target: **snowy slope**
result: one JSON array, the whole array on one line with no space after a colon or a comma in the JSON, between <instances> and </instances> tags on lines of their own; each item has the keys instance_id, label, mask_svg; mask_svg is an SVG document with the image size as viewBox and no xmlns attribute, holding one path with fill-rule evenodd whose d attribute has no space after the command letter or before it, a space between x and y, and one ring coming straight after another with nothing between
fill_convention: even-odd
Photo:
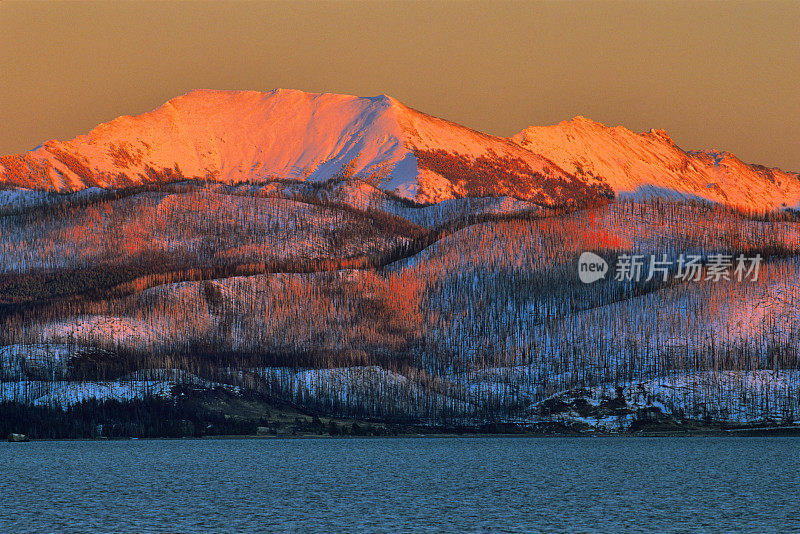
<instances>
[{"instance_id":1,"label":"snowy slope","mask_svg":"<svg viewBox=\"0 0 800 534\"><path fill-rule=\"evenodd\" d=\"M366 97L277 89L270 92L197 90L173 99L151 112L136 117L122 116L72 140L47 142L28 153L0 157L0 188L18 187L65 192L92 187L117 188L151 182L174 182L185 178L206 179L228 183L265 182L277 179L325 181L331 178L355 176L420 203L472 196L507 196L549 204L582 203L613 195L660 196L704 199L753 209L769 209L800 206L800 175L744 163L726 152L684 152L660 129L639 135L622 127L609 128L580 116L553 126L529 128L510 139L491 136L414 110L388 96Z\"/></svg>"},{"instance_id":2,"label":"snowy slope","mask_svg":"<svg viewBox=\"0 0 800 534\"><path fill-rule=\"evenodd\" d=\"M172 99L154 111L136 117L122 116L68 142L48 141L28 154L0 157L0 184L63 191L77 190L92 186L111 188L150 182L175 181L184 177L216 180L227 183L260 182L276 179L326 180L336 176L360 176L413 200L430 202L459 197L509 194L548 203L560 203L565 199L597 196L594 188L587 188L586 181L565 172L544 157L529 152L509 140L482 134L461 126L419 113L384 95L369 98L278 89L271 92L200 90ZM486 168L510 168L507 182L471 185L484 178ZM459 158L460 174L443 176L447 163L436 160L437 150ZM427 168L417 162L419 154L427 155Z\"/></svg>"},{"instance_id":3,"label":"snowy slope","mask_svg":"<svg viewBox=\"0 0 800 534\"><path fill-rule=\"evenodd\" d=\"M800 206L800 175L743 163L730 153L708 152L686 152L679 148L663 130L652 130L647 133L635 133L623 127L609 127L579 116L552 126L527 128L511 139L535 153L544 155L569 172L603 177L618 195L634 195L638 197L659 196L698 198L742 207L758 209L794 208Z\"/></svg>"}]
</instances>

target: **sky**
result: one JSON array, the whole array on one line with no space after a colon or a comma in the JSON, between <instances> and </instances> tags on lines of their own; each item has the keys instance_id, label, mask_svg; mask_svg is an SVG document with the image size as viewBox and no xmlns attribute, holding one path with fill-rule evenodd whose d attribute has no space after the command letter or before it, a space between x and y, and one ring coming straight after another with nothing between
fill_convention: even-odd
<instances>
[{"instance_id":1,"label":"sky","mask_svg":"<svg viewBox=\"0 0 800 534\"><path fill-rule=\"evenodd\" d=\"M387 94L416 109L492 134L508 137L530 125L547 125L581 115L611 126L622 125L634 131L664 128L683 149L715 149L731 151L745 161L800 171L800 0L748 2L656 1L471 2L455 0L436 2L345 1L239 2L23 2L0 0L0 155L26 151L49 139L68 140L120 115L134 115L150 111L171 98L197 88L269 90L277 87L368 96Z\"/></svg>"}]
</instances>

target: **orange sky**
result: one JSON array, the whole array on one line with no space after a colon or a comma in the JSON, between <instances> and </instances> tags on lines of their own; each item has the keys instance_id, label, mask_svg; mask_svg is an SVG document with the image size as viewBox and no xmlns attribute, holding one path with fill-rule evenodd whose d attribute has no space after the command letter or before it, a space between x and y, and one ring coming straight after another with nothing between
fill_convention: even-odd
<instances>
[{"instance_id":1,"label":"orange sky","mask_svg":"<svg viewBox=\"0 0 800 534\"><path fill-rule=\"evenodd\" d=\"M711 148L730 150L745 160L800 172L800 1L762 2L438 2L165 2L18 2L5 0L0 4L0 154L25 151L48 139L69 139L119 115L147 112L172 97L196 88L269 90L278 87L369 96L386 93L415 108L496 135L509 136L530 125L552 124L579 114L610 125L620 124L637 131L663 127L684 149Z\"/></svg>"}]
</instances>

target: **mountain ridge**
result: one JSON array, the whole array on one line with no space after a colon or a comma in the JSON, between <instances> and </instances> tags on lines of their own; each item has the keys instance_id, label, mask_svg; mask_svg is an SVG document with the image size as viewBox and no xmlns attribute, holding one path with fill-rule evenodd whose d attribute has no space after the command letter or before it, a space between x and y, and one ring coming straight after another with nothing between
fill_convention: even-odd
<instances>
[{"instance_id":1,"label":"mountain ridge","mask_svg":"<svg viewBox=\"0 0 800 534\"><path fill-rule=\"evenodd\" d=\"M800 206L800 176L743 163L732 155L717 159L702 152L683 152L662 129L638 135L622 127L610 128L581 116L552 126L530 127L509 138L494 136L411 109L389 95L366 97L278 89L268 92L200 89L175 97L152 111L136 116L123 115L69 141L47 141L28 153L0 156L0 186L67 192L93 187L115 188L193 178L227 183L266 182L278 179L324 181L334 178L356 176L413 201L427 203L469 196L511 196L548 205L583 204L619 195L697 198L754 209L771 209Z\"/></svg>"},{"instance_id":2,"label":"mountain ridge","mask_svg":"<svg viewBox=\"0 0 800 534\"><path fill-rule=\"evenodd\" d=\"M663 129L652 129L644 133L635 133L622 126L608 127L581 116L552 126L531 126L512 137L514 141L535 153L545 154L568 172L589 173L602 176L617 195L638 197L657 196L669 196L700 199L734 206L739 208L766 209L797 208L800 204L800 175L778 169L745 163L729 152L709 150L683 151Z\"/></svg>"}]
</instances>

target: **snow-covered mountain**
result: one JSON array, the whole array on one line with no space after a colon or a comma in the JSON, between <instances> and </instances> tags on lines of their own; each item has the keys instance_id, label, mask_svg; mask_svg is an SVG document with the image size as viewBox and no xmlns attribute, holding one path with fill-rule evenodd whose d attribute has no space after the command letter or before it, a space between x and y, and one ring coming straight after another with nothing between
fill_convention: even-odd
<instances>
[{"instance_id":1,"label":"snow-covered mountain","mask_svg":"<svg viewBox=\"0 0 800 534\"><path fill-rule=\"evenodd\" d=\"M29 153L0 158L0 183L70 192L92 186L111 188L157 181L172 181L184 178L212 179L227 183L281 179L322 181L339 176L359 176L415 201L430 202L466 196L507 195L554 204L612 194L601 181L566 173L542 155L533 154L507 139L491 136L412 110L389 96L367 98L279 89L271 92L198 90L171 100L152 112L134 117L122 116L68 142L48 141Z\"/></svg>"},{"instance_id":2,"label":"snow-covered mountain","mask_svg":"<svg viewBox=\"0 0 800 534\"><path fill-rule=\"evenodd\" d=\"M49 141L28 153L0 157L0 186L75 192L90 187L113 188L186 179L207 179L228 183L298 180L323 181L338 177L359 177L385 190L419 202L433 202L468 196L508 196L549 204L582 203L614 195L695 197L759 210L800 206L800 176L742 162L728 153L684 152L660 129L639 135L621 127L611 128L581 117L552 126L529 128L510 139L491 136L411 109L387 95L369 98L278 89L270 92L197 90L173 99L153 111L136 117L122 116L68 142Z\"/></svg>"},{"instance_id":3,"label":"snow-covered mountain","mask_svg":"<svg viewBox=\"0 0 800 534\"><path fill-rule=\"evenodd\" d=\"M664 130L651 130L646 133L635 133L621 126L609 127L579 116L571 120L544 127L529 127L513 137L514 141L537 154L545 155L564 169L578 175L602 176L618 195L633 195L638 197L661 196L704 199L746 208L765 209L797 208L800 204L800 175L757 165L746 164L730 153L707 151L687 152L678 147Z\"/></svg>"}]
</instances>

